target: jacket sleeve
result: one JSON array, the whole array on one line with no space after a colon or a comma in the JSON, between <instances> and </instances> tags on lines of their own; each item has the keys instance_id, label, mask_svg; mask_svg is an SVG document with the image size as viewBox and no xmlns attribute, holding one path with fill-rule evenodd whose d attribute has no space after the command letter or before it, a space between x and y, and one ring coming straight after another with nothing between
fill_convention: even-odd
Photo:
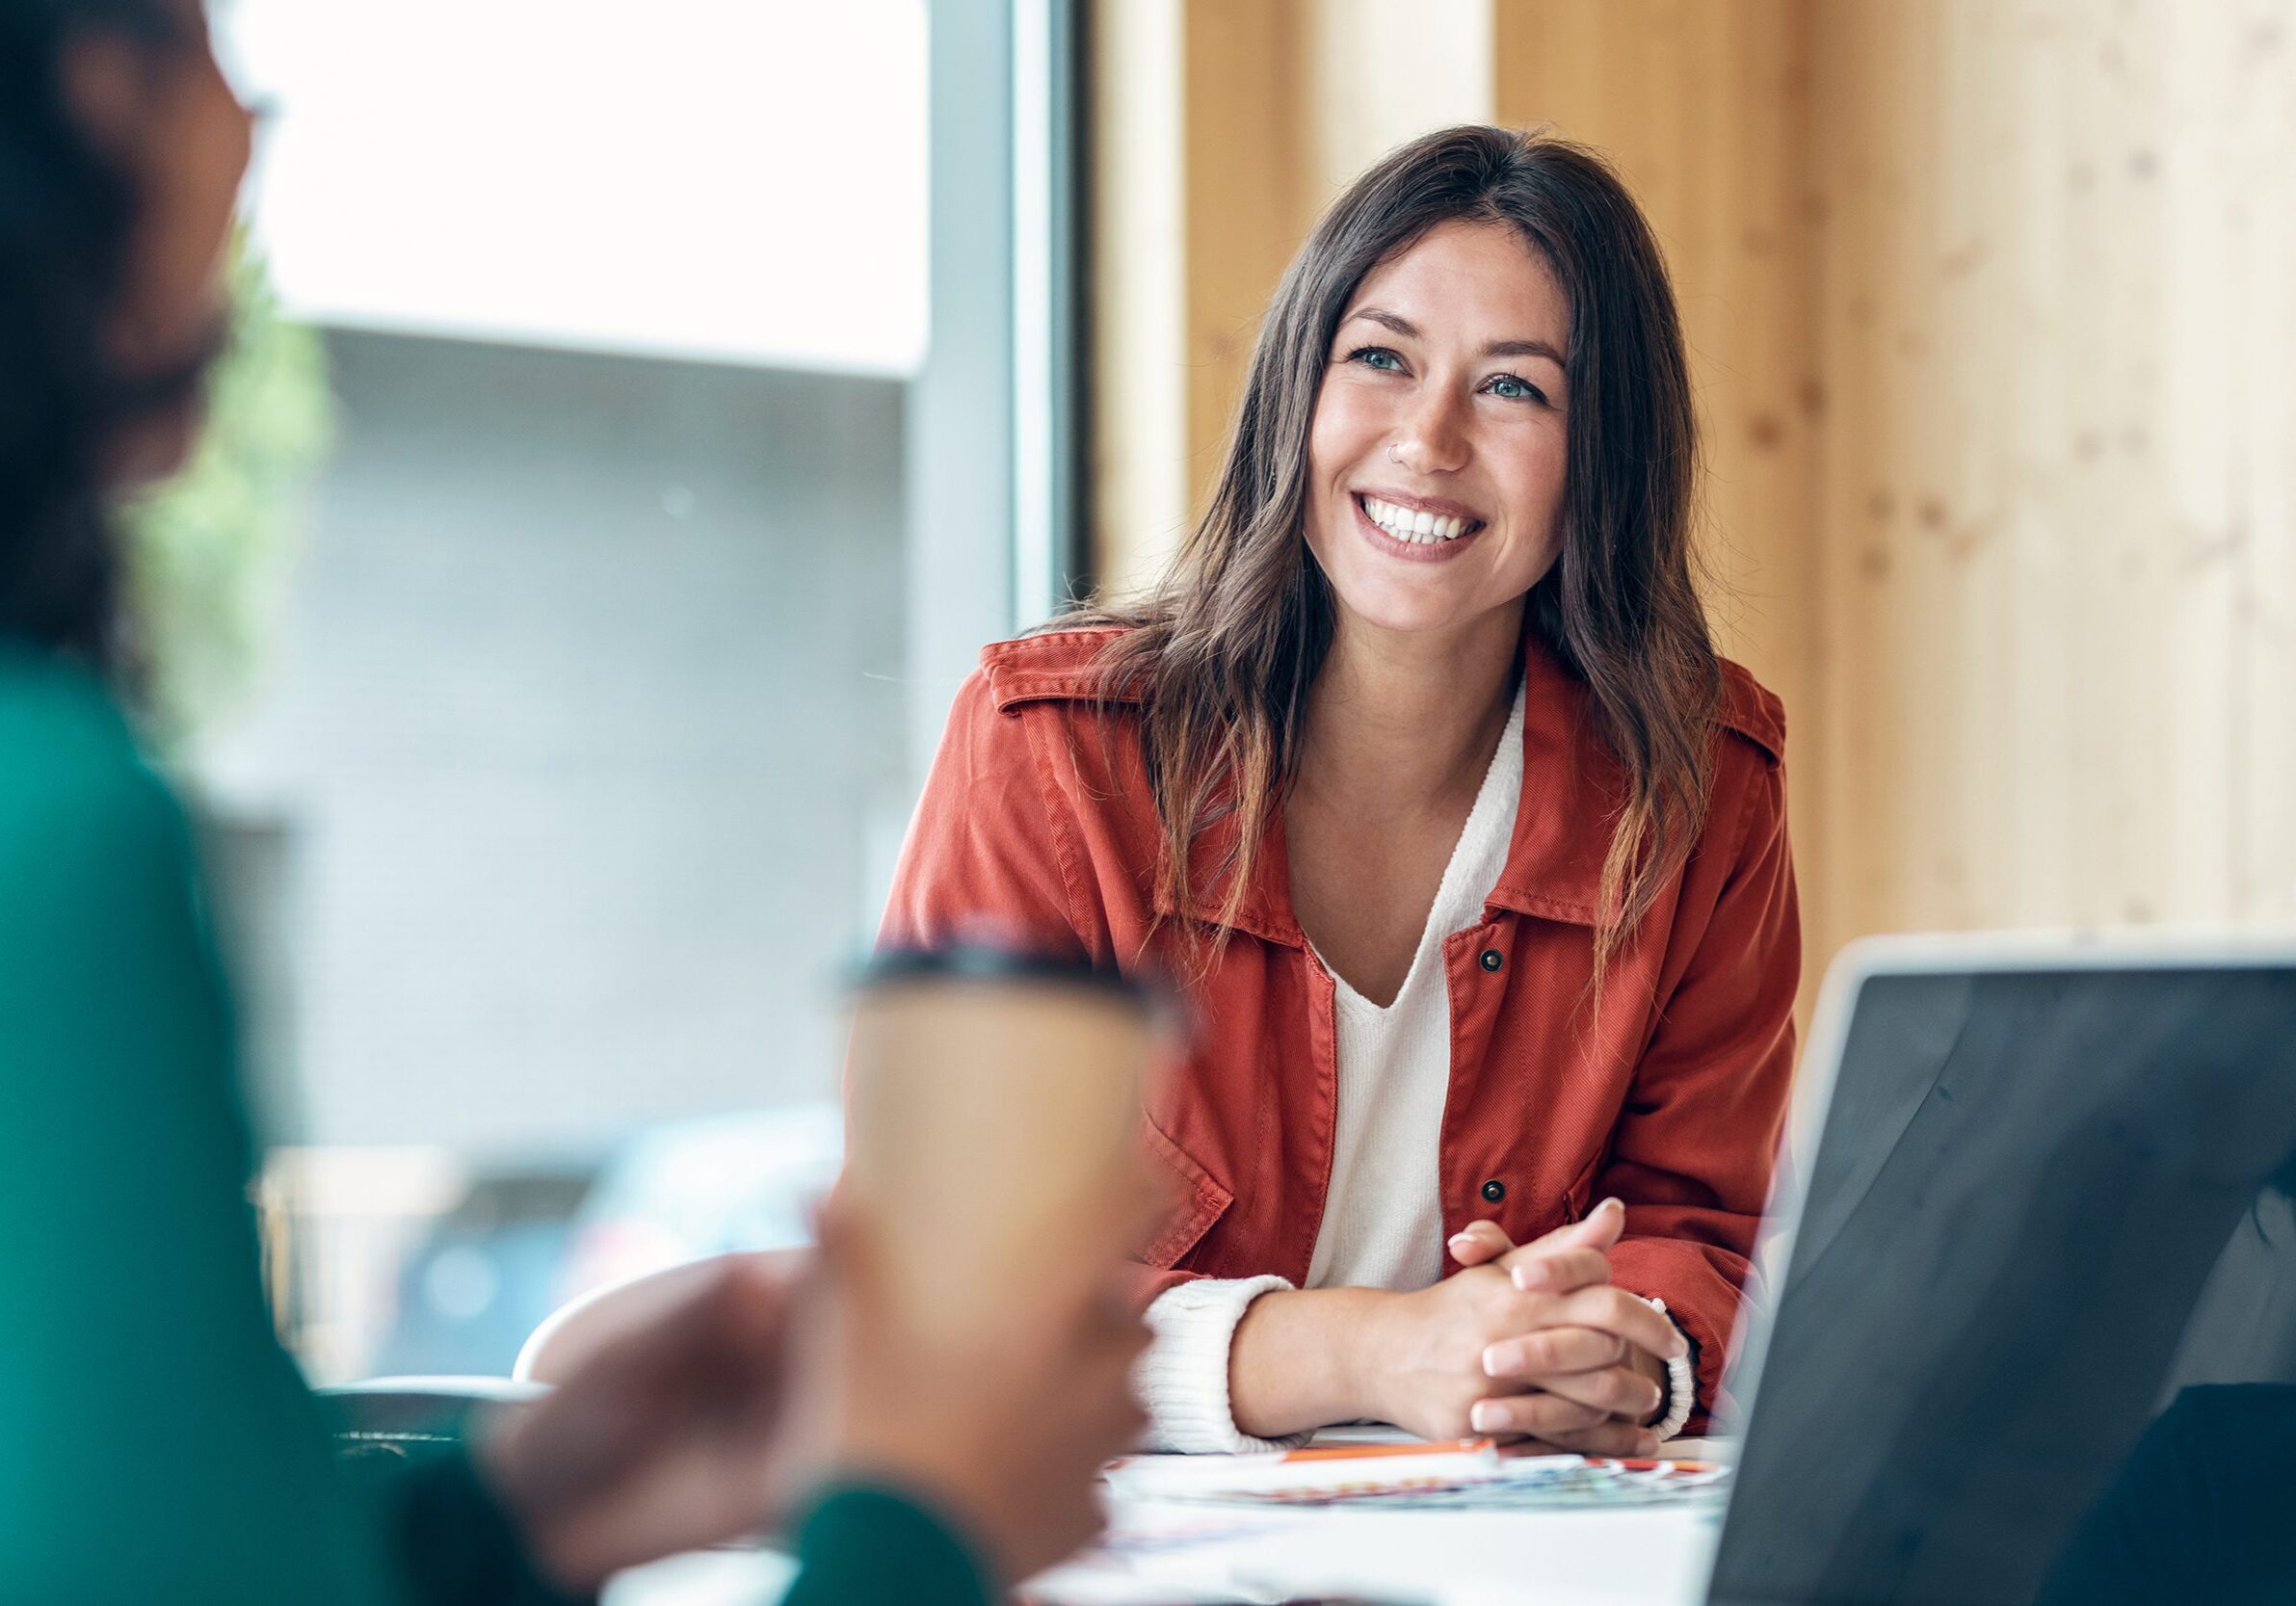
<instances>
[{"instance_id":1,"label":"jacket sleeve","mask_svg":"<svg viewBox=\"0 0 2296 1606\"><path fill-rule=\"evenodd\" d=\"M1751 1257L1767 1196L1790 1089L1800 961L1800 925L1781 763L1764 757L1735 805L1744 819L1729 839L1738 844L1705 927L1663 1005L1658 1026L1635 1074L1623 1116L1593 1197L1615 1195L1628 1205L1627 1233L1612 1253L1615 1280L1632 1292L1660 1299L1696 1347L1697 1404L1687 1429L1698 1433L1717 1400L1741 1291L1752 1299Z\"/></svg>"},{"instance_id":2,"label":"jacket sleeve","mask_svg":"<svg viewBox=\"0 0 2296 1606\"><path fill-rule=\"evenodd\" d=\"M1000 710L988 672L976 671L961 686L905 842L878 939L881 949L977 941L1119 966L1129 955L1120 954L1082 843L1083 829L1059 777L1075 774L1060 745L1069 739L1042 704ZM1218 1186L1150 1127L1144 1130L1154 1172L1168 1182L1173 1201L1164 1231L1191 1241L1227 1202ZM1160 1294L1201 1274L1140 1265L1126 1287L1138 1307L1146 1310Z\"/></svg>"},{"instance_id":3,"label":"jacket sleeve","mask_svg":"<svg viewBox=\"0 0 2296 1606\"><path fill-rule=\"evenodd\" d=\"M961 686L900 856L878 941L881 948L982 942L1107 962L1106 938L1087 939L1076 914L1082 869L1074 826L1059 806L1044 732L1022 711L999 711L987 673L977 671Z\"/></svg>"}]
</instances>

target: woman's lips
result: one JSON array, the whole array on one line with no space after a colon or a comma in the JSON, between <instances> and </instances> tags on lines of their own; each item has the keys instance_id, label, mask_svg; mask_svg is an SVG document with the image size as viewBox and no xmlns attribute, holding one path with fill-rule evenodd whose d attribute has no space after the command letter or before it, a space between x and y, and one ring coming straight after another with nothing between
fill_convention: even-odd
<instances>
[{"instance_id":1,"label":"woman's lips","mask_svg":"<svg viewBox=\"0 0 2296 1606\"><path fill-rule=\"evenodd\" d=\"M1457 558L1488 529L1488 524L1478 524L1466 533L1451 540L1426 543L1401 540L1382 530L1370 517L1364 507L1362 494L1354 494L1349 497L1358 528L1365 540L1384 555L1407 562L1422 564L1439 564Z\"/></svg>"}]
</instances>

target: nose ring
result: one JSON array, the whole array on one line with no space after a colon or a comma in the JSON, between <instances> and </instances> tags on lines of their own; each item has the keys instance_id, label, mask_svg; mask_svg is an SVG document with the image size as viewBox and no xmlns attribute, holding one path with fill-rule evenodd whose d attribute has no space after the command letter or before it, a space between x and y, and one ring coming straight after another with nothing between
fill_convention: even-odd
<instances>
[{"instance_id":1,"label":"nose ring","mask_svg":"<svg viewBox=\"0 0 2296 1606\"><path fill-rule=\"evenodd\" d=\"M1386 456L1391 464L1401 466L1395 443L1389 443L1386 449Z\"/></svg>"}]
</instances>

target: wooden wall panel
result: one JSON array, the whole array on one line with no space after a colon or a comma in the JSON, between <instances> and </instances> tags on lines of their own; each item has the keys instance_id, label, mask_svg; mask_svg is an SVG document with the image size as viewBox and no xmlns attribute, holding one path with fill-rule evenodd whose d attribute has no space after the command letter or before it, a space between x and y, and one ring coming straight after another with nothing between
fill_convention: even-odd
<instances>
[{"instance_id":1,"label":"wooden wall panel","mask_svg":"<svg viewBox=\"0 0 2296 1606\"><path fill-rule=\"evenodd\" d=\"M2237 857L2233 913L2254 920L2296 920L2296 18L2283 0L2249 0L2238 8L2239 41L2223 92L2232 168L2229 278L2235 316L2231 407L2238 420L2243 487L2234 513L2241 575L2235 604L2236 696L2242 707L2244 730L2232 798Z\"/></svg>"},{"instance_id":2,"label":"wooden wall panel","mask_svg":"<svg viewBox=\"0 0 2296 1606\"><path fill-rule=\"evenodd\" d=\"M1168 16L1182 133L1169 166L1177 236L1134 237L1140 279L1170 273L1182 338L1162 355L1134 329L1133 367L1099 382L1179 395L1176 430L1103 445L1159 459L1141 481L1166 487L1149 520L1122 509L1101 527L1114 572L1153 570L1139 529L1200 503L1259 309L1314 212L1361 163L1420 127L1461 117L1549 124L1609 151L1655 223L1680 292L1708 446L1707 535L1726 645L1787 698L1813 974L1842 939L1866 931L2080 923L2287 920L2296 915L2296 15L2283 0L1935 0L1892 5L1804 0L1463 0L1440 11L1359 0L1101 0L1112 14Z\"/></svg>"},{"instance_id":3,"label":"wooden wall panel","mask_svg":"<svg viewBox=\"0 0 2296 1606\"><path fill-rule=\"evenodd\" d=\"M1183 72L1189 112L1187 252L1190 267L1187 361L1190 397L1187 473L1191 520L1201 512L1221 460L1233 408L1265 303L1311 220L1303 174L1310 161L1306 96L1309 38L1306 15L1316 0L1186 0Z\"/></svg>"},{"instance_id":4,"label":"wooden wall panel","mask_svg":"<svg viewBox=\"0 0 2296 1606\"><path fill-rule=\"evenodd\" d=\"M2290 439L2286 402L2296 263L2288 253L2291 72L2266 8L1955 0L1922 7L1819 8L1816 23L1822 381L1831 404L1819 472L1820 714L1828 831L1816 871L1832 937L1877 929L2210 920L2284 914L2295 865L2284 779L2296 712L2289 689Z\"/></svg>"},{"instance_id":5,"label":"wooden wall panel","mask_svg":"<svg viewBox=\"0 0 2296 1606\"><path fill-rule=\"evenodd\" d=\"M1306 10L1310 67L1306 98L1309 161L1303 173L1302 211L1309 224L1350 182L1390 149L1420 134L1455 123L1491 120L1494 115L1493 14L1488 0L1445 0L1437 4L1396 4L1394 0L1308 0Z\"/></svg>"}]
</instances>

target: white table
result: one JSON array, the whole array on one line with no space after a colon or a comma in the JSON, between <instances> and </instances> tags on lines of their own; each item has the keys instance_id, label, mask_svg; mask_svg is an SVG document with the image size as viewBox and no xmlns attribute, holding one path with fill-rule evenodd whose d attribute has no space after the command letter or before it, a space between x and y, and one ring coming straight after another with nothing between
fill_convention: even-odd
<instances>
[{"instance_id":1,"label":"white table","mask_svg":"<svg viewBox=\"0 0 2296 1606\"><path fill-rule=\"evenodd\" d=\"M1023 1596L1052 1606L1167 1606L1185 1601L1279 1601L1329 1593L1420 1606L1696 1606L1721 1525L1719 1504L1666 1505L1627 1509L1487 1512L1386 1510L1347 1505L1278 1510L1120 1500L1112 1505L1110 1544L1031 1582ZM787 1558L765 1551L685 1556L624 1575L607 1593L604 1606L756 1606L776 1599L793 1573ZM1668 1446L1681 1459L1705 1459L1714 1450L1699 1440Z\"/></svg>"}]
</instances>

